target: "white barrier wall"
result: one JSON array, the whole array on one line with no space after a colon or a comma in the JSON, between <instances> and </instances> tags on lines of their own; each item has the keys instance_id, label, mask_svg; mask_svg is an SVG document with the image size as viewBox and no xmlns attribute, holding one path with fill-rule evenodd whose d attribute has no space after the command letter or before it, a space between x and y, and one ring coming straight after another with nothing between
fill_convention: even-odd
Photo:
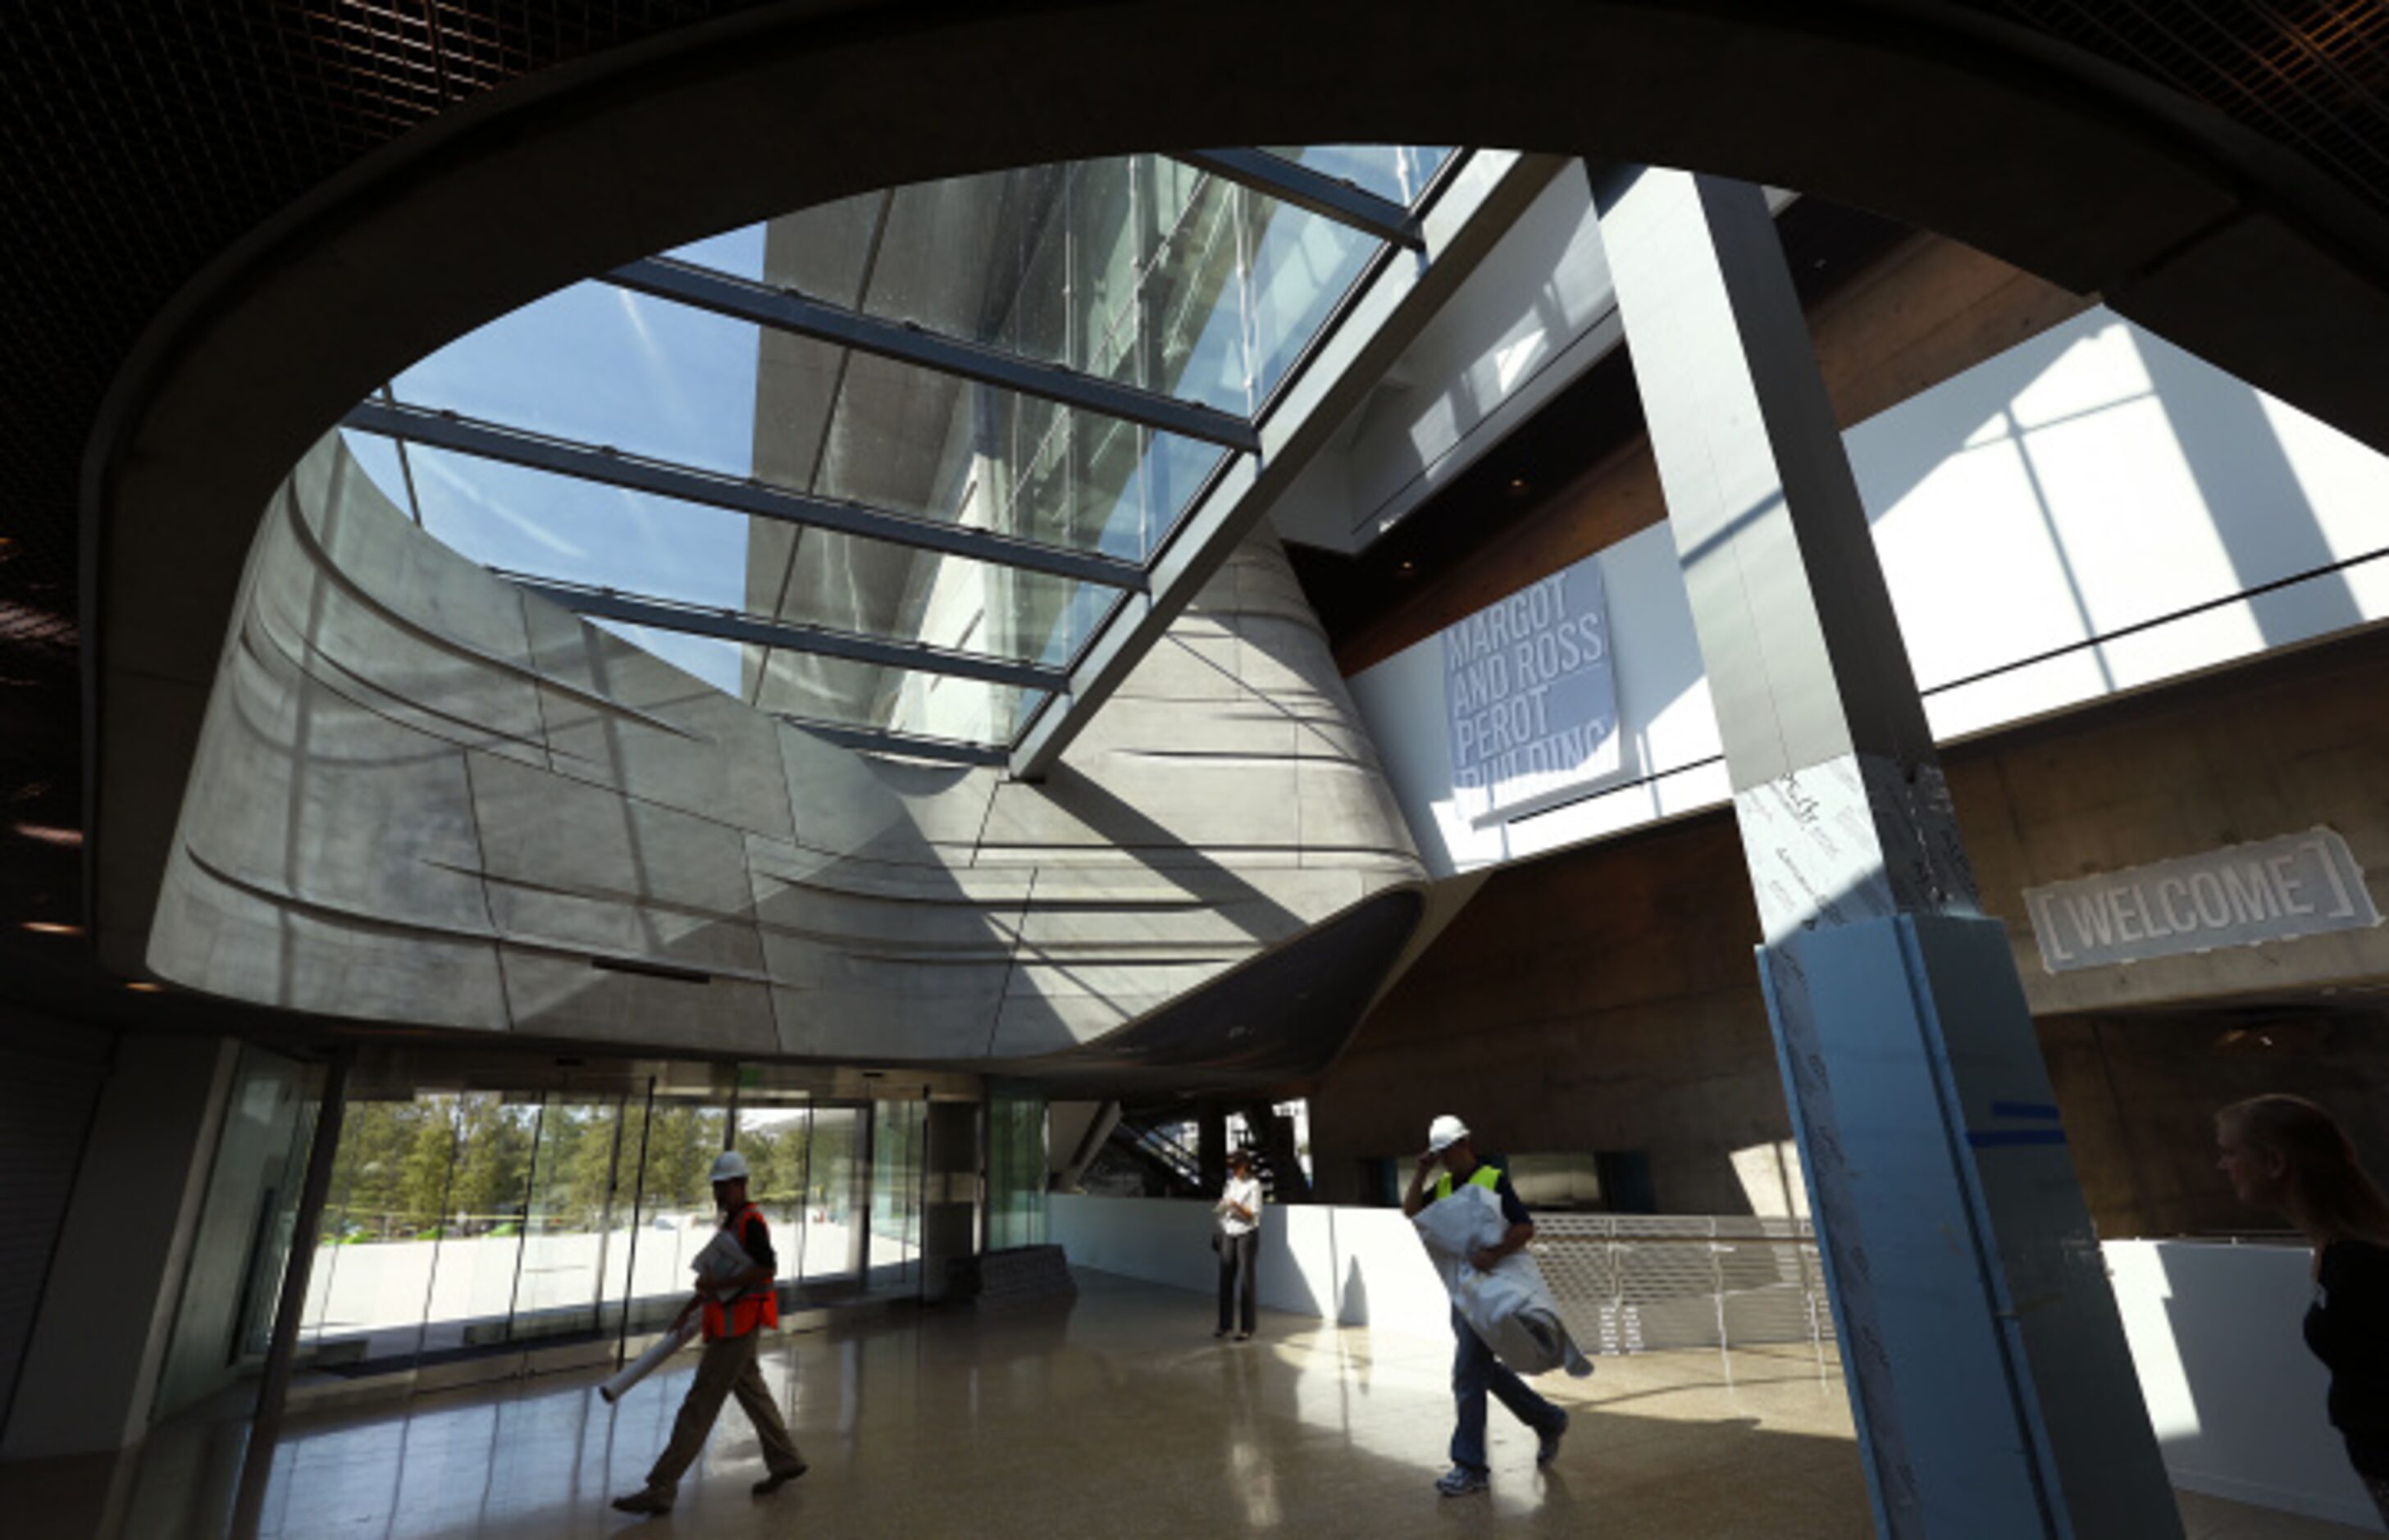
<instances>
[{"instance_id":1,"label":"white barrier wall","mask_svg":"<svg viewBox=\"0 0 2389 1540\"><path fill-rule=\"evenodd\" d=\"M2096 308L1847 430L1846 442L1934 732L1944 739L1977 733L2389 617L2389 459ZM1622 762L1573 804L1474 827L1460 815L1452 781L1440 638L1430 638L1351 678L1351 691L1432 872L1438 876L1537 854L1723 801L1728 794L1705 677L1667 528L1646 529L1600 553L1616 675Z\"/></svg>"},{"instance_id":2,"label":"white barrier wall","mask_svg":"<svg viewBox=\"0 0 2389 1540\"><path fill-rule=\"evenodd\" d=\"M1287 1204L1266 1209L1257 1266L1257 1300L1266 1308L1409 1335L1449 1338L1450 1302L1410 1223L1398 1209ZM1212 1220L1208 1205L1200 1202L1054 1195L1048 1198L1048 1240L1063 1247L1070 1264L1213 1296L1217 1291L1217 1263L1207 1242Z\"/></svg>"},{"instance_id":3,"label":"white barrier wall","mask_svg":"<svg viewBox=\"0 0 2389 1540\"><path fill-rule=\"evenodd\" d=\"M2171 1478L2177 1487L2375 1530L2382 1527L2324 1413L2326 1374L2304 1346L2299 1325L2312 1292L2303 1248L2122 1240L2103 1246L2143 1392ZM1266 1308L1422 1338L1449 1339L1449 1302L1409 1223L1397 1209L1290 1205L1266 1209L1257 1272L1258 1301ZM1048 1235L1076 1266L1118 1274L1204 1295L1187 1305L1191 1319L1207 1323L1217 1282L1208 1206L1199 1202L1056 1195L1049 1199Z\"/></svg>"},{"instance_id":4,"label":"white barrier wall","mask_svg":"<svg viewBox=\"0 0 2389 1540\"><path fill-rule=\"evenodd\" d=\"M2305 1247L2152 1241L2121 1241L2103 1246L2146 1401L2174 1485L2234 1500L2314 1515L2378 1533L2383 1527L2325 1415L2327 1373L2304 1345L2300 1324L2314 1292Z\"/></svg>"}]
</instances>

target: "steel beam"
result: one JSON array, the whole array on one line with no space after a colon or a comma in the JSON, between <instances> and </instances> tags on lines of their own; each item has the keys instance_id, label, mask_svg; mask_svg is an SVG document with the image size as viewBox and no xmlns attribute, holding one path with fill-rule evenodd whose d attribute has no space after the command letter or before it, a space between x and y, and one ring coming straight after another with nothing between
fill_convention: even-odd
<instances>
[{"instance_id":1,"label":"steel beam","mask_svg":"<svg viewBox=\"0 0 2389 1540\"><path fill-rule=\"evenodd\" d=\"M1174 153L1171 157L1197 169L1415 252L1426 250L1426 237L1416 216L1405 207L1366 191L1350 183L1265 151L1247 148L1224 148Z\"/></svg>"},{"instance_id":2,"label":"steel beam","mask_svg":"<svg viewBox=\"0 0 2389 1540\"><path fill-rule=\"evenodd\" d=\"M424 408L368 401L351 409L343 426L581 479L728 510L1122 589L1142 591L1148 581L1143 566L1119 558L1072 550L990 530L881 510L867 505L790 491L763 483L542 436Z\"/></svg>"},{"instance_id":3,"label":"steel beam","mask_svg":"<svg viewBox=\"0 0 2389 1540\"><path fill-rule=\"evenodd\" d=\"M1349 311L1263 419L1263 452L1257 457L1231 461L1178 524L1153 563L1150 592L1128 595L1080 654L1067 692L1054 696L1016 741L1011 759L1012 775L1029 782L1043 779L1088 720L1155 644L1240 541L1249 532L1521 214L1568 159L1476 150L1428 211L1424 225L1428 261L1388 260L1362 280Z\"/></svg>"},{"instance_id":4,"label":"steel beam","mask_svg":"<svg viewBox=\"0 0 2389 1540\"><path fill-rule=\"evenodd\" d=\"M1004 746L953 740L919 737L882 730L826 722L788 713L775 713L783 721L811 734L848 748L978 767L1004 766L1009 752Z\"/></svg>"},{"instance_id":5,"label":"steel beam","mask_svg":"<svg viewBox=\"0 0 2389 1540\"><path fill-rule=\"evenodd\" d=\"M564 583L501 569L498 574L517 587L577 613L650 628L875 665L1048 692L1067 684L1067 671L1060 668L836 630L821 627L771 620L735 611L705 609L612 590Z\"/></svg>"},{"instance_id":6,"label":"steel beam","mask_svg":"<svg viewBox=\"0 0 2389 1540\"><path fill-rule=\"evenodd\" d=\"M851 311L788 290L760 285L692 264L663 258L645 258L612 271L606 280L622 287L772 329L798 335L1238 451L1255 453L1259 442L1257 428L1241 415L1011 352Z\"/></svg>"}]
</instances>

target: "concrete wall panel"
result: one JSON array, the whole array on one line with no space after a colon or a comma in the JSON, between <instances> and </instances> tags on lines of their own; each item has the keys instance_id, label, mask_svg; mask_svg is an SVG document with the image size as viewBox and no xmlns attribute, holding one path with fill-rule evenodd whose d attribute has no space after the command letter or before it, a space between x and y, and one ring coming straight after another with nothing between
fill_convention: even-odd
<instances>
[{"instance_id":1,"label":"concrete wall panel","mask_svg":"<svg viewBox=\"0 0 2389 1540\"><path fill-rule=\"evenodd\" d=\"M1282 550L1264 533L1235 554L1045 784L853 751L755 709L496 578L418 531L359 473L336 438L318 445L267 510L184 805L173 863L147 955L157 972L192 987L342 1018L503 1030L675 1050L870 1060L977 1061L1069 1050L1129 1023L1386 887L1424 878L1415 850Z\"/></svg>"},{"instance_id":2,"label":"concrete wall panel","mask_svg":"<svg viewBox=\"0 0 2389 1540\"><path fill-rule=\"evenodd\" d=\"M543 680L567 681L572 688L543 683L539 709L555 771L666 806L713 818L741 829L784 838L794 836L787 783L778 763L778 730L770 719L666 665L634 646L551 606L528 609L533 658Z\"/></svg>"}]
</instances>

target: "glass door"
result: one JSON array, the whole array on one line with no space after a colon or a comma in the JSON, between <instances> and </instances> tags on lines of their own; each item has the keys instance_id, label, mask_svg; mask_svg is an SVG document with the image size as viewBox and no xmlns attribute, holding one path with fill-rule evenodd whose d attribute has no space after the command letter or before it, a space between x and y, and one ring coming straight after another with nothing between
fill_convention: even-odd
<instances>
[{"instance_id":1,"label":"glass door","mask_svg":"<svg viewBox=\"0 0 2389 1540\"><path fill-rule=\"evenodd\" d=\"M728 1104L658 1095L653 1099L646 1125L633 1235L626 1248L628 1331L657 1330L668 1325L692 1287L691 1261L710 1240L718 1222L710 1184L711 1164L725 1147L731 1117Z\"/></svg>"},{"instance_id":2,"label":"glass door","mask_svg":"<svg viewBox=\"0 0 2389 1540\"><path fill-rule=\"evenodd\" d=\"M811 1123L803 1243L795 1275L808 1280L860 1278L862 1262L870 1174L862 1148L868 1104L816 1107Z\"/></svg>"},{"instance_id":3,"label":"glass door","mask_svg":"<svg viewBox=\"0 0 2389 1540\"><path fill-rule=\"evenodd\" d=\"M530 1199L514 1292L509 1340L519 1341L595 1331L609 1253L617 1249L617 1228L629 1203L629 1187L619 1182L624 1117L620 1099L558 1091L550 1095L541 1114L531 1165Z\"/></svg>"},{"instance_id":4,"label":"glass door","mask_svg":"<svg viewBox=\"0 0 2389 1540\"><path fill-rule=\"evenodd\" d=\"M881 1101L874 1104L869 1203L871 1217L867 1254L868 1286L875 1292L917 1292L920 1286L919 1251L923 1138L926 1121L926 1101Z\"/></svg>"}]
</instances>

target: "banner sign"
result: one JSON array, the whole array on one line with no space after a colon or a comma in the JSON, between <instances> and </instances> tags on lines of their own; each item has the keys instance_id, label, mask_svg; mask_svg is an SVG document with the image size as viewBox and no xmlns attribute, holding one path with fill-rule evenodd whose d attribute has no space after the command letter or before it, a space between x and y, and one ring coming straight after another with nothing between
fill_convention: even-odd
<instances>
[{"instance_id":1,"label":"banner sign","mask_svg":"<svg viewBox=\"0 0 2389 1540\"><path fill-rule=\"evenodd\" d=\"M1453 786L1462 815L1480 826L1588 786L1619 769L1620 745L1609 631L1598 557L1589 557L1455 623L1441 633Z\"/></svg>"},{"instance_id":2,"label":"banner sign","mask_svg":"<svg viewBox=\"0 0 2389 1540\"><path fill-rule=\"evenodd\" d=\"M2360 870L2341 835L2327 827L2024 891L2045 968L2053 973L2377 925L2381 922Z\"/></svg>"}]
</instances>

